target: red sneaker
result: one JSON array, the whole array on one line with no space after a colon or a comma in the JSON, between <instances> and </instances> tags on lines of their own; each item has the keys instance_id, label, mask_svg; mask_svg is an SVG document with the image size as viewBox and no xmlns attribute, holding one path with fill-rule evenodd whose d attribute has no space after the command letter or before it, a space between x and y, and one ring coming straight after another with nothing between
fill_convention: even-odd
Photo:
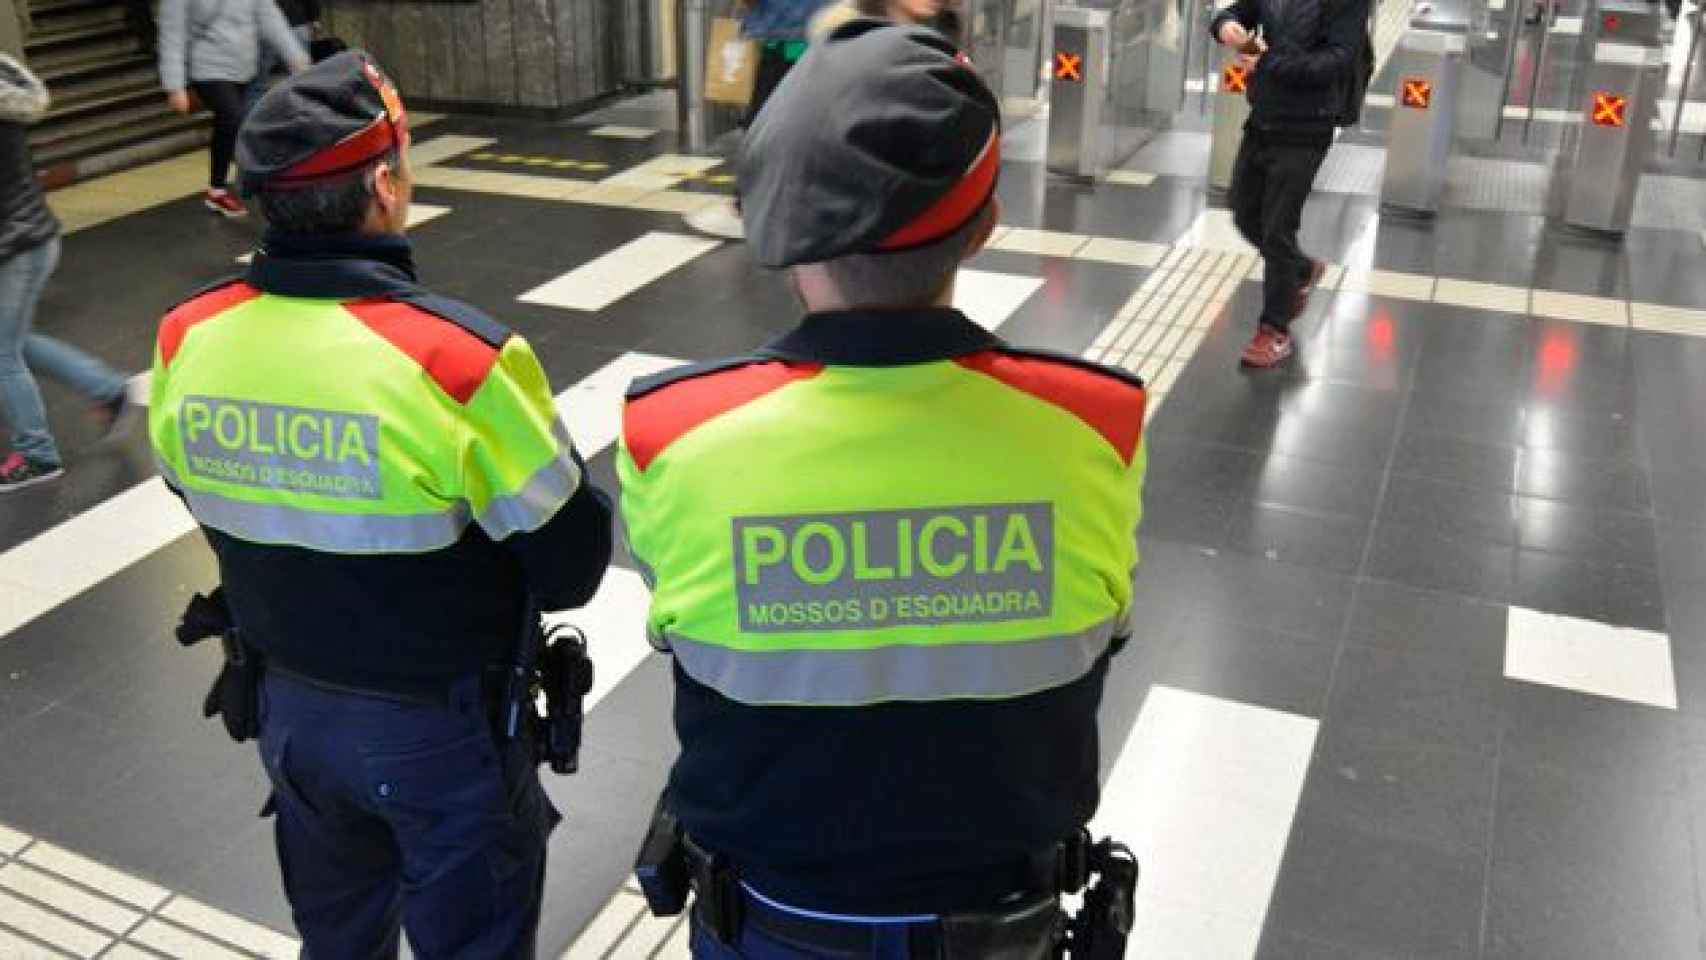
<instances>
[{"instance_id":1,"label":"red sneaker","mask_svg":"<svg viewBox=\"0 0 1706 960\"><path fill-rule=\"evenodd\" d=\"M1309 265L1309 270L1296 295L1292 318L1295 319L1303 314L1314 291L1326 274L1328 267L1324 261L1311 259Z\"/></svg>"},{"instance_id":2,"label":"red sneaker","mask_svg":"<svg viewBox=\"0 0 1706 960\"><path fill-rule=\"evenodd\" d=\"M1266 324L1262 324L1252 340L1243 351L1241 359L1242 366L1256 368L1271 368L1291 356L1294 350L1291 336Z\"/></svg>"},{"instance_id":3,"label":"red sneaker","mask_svg":"<svg viewBox=\"0 0 1706 960\"><path fill-rule=\"evenodd\" d=\"M209 189L204 196L204 205L211 211L228 218L240 218L248 215L248 210L238 198L227 190L223 189Z\"/></svg>"}]
</instances>

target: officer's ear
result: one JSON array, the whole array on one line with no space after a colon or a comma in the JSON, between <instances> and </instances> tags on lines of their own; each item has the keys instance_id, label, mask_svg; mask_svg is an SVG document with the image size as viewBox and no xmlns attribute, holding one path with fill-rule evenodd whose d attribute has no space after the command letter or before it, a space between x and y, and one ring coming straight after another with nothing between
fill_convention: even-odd
<instances>
[{"instance_id":1,"label":"officer's ear","mask_svg":"<svg viewBox=\"0 0 1706 960\"><path fill-rule=\"evenodd\" d=\"M969 260L984 250L999 223L1002 208L999 197L992 195L983 212L977 229L961 258L962 262Z\"/></svg>"}]
</instances>

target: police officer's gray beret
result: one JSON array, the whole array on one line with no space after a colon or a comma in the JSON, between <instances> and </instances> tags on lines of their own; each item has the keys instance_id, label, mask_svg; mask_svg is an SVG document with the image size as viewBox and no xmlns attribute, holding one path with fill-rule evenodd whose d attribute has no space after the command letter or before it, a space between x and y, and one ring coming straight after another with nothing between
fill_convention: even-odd
<instances>
[{"instance_id":1,"label":"police officer's gray beret","mask_svg":"<svg viewBox=\"0 0 1706 960\"><path fill-rule=\"evenodd\" d=\"M905 249L939 240L968 223L992 197L999 167L999 103L962 55L944 38L930 30L861 19L842 25L805 55L763 108L747 133L737 171L747 241L757 261L772 268L823 261L850 254Z\"/></svg>"}]
</instances>

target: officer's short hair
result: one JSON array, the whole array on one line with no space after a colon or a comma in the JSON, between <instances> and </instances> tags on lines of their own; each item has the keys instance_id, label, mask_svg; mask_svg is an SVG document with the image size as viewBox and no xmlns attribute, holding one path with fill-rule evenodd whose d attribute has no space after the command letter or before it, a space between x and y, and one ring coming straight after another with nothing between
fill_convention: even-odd
<instances>
[{"instance_id":1,"label":"officer's short hair","mask_svg":"<svg viewBox=\"0 0 1706 960\"><path fill-rule=\"evenodd\" d=\"M364 225L375 195L373 173L379 162L387 163L394 173L399 170L400 153L394 149L378 161L354 175L282 189L262 189L254 199L272 229L288 234L309 236L356 232Z\"/></svg>"},{"instance_id":2,"label":"officer's short hair","mask_svg":"<svg viewBox=\"0 0 1706 960\"><path fill-rule=\"evenodd\" d=\"M915 307L931 304L952 281L968 250L995 212L995 204L989 203L967 223L942 239L921 247L900 251L871 254L856 254L825 261L823 267L843 300L854 307Z\"/></svg>"}]
</instances>

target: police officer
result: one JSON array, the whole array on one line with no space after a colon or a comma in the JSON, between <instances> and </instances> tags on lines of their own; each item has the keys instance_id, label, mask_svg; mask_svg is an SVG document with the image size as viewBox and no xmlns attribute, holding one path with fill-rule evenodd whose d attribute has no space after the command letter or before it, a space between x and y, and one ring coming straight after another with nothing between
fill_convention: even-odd
<instances>
[{"instance_id":1,"label":"police officer","mask_svg":"<svg viewBox=\"0 0 1706 960\"><path fill-rule=\"evenodd\" d=\"M675 655L675 722L682 748L639 868L650 897L672 868L659 832L673 831L695 893L693 952L696 957L1052 957L1065 925L1057 894L1082 880L1082 829L1098 806L1097 710L1111 657L1129 635L1143 466L1144 386L1120 371L1006 344L949 306L958 264L981 249L996 224L1000 134L998 101L945 40L930 30L853 20L809 53L754 123L739 171L749 243L759 263L786 271L808 314L796 329L752 355L638 381L628 394L619 464L628 541L653 583L649 638ZM662 882L653 908L670 909Z\"/></svg>"},{"instance_id":2,"label":"police officer","mask_svg":"<svg viewBox=\"0 0 1706 960\"><path fill-rule=\"evenodd\" d=\"M282 877L307 954L317 960L395 956L401 924L419 958L531 957L539 914L547 836L559 818L539 783L531 742L495 730L503 667L514 659L529 609L575 608L593 596L611 552L608 500L588 482L530 345L474 308L433 295L418 284L404 231L411 194L408 121L395 88L363 53L330 58L265 95L244 126L237 156L244 186L271 225L246 277L203 291L172 310L159 326L149 427L165 481L186 501L217 556L226 597L247 657L261 660L258 746L272 785Z\"/></svg>"}]
</instances>

